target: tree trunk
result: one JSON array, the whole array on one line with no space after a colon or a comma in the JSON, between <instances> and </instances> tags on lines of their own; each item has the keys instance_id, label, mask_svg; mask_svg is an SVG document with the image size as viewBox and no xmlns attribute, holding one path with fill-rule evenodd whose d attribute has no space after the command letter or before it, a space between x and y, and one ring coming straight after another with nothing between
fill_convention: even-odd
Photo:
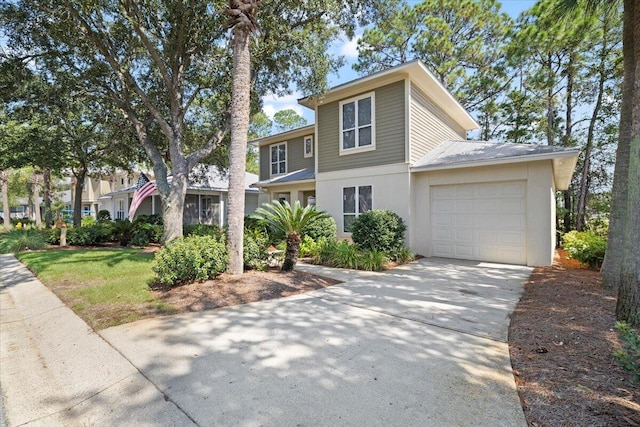
<instances>
[{"instance_id":1,"label":"tree trunk","mask_svg":"<svg viewBox=\"0 0 640 427\"><path fill-rule=\"evenodd\" d=\"M631 102L631 119L629 123L629 158L628 168L626 217L623 234L624 238L624 252L621 264L619 289L616 316L618 320L625 321L635 325L640 325L640 244L640 180L640 5L637 1L627 0L624 4L624 21L623 52L626 61L627 54L631 55L630 74L626 74L627 69L625 66L624 85L624 90L631 89L632 93L625 98ZM628 85L626 80L633 80ZM632 46L627 46L630 40Z\"/></svg>"},{"instance_id":2,"label":"tree trunk","mask_svg":"<svg viewBox=\"0 0 640 427\"><path fill-rule=\"evenodd\" d=\"M45 226L48 228L53 225L53 218L51 210L51 195L50 197L51 189L51 170L49 167L45 167L43 174L43 192L44 212Z\"/></svg>"},{"instance_id":3,"label":"tree trunk","mask_svg":"<svg viewBox=\"0 0 640 427\"><path fill-rule=\"evenodd\" d=\"M624 257L624 241L626 230L630 149L632 136L632 104L634 100L634 86L636 78L636 60L634 56L634 27L638 27L634 13L635 0L624 0L623 46L623 63L624 73L618 142L612 190L612 195L607 247L601 271L603 279L603 287L607 289L618 289L621 281L621 275L622 261Z\"/></svg>"},{"instance_id":4,"label":"tree trunk","mask_svg":"<svg viewBox=\"0 0 640 427\"><path fill-rule=\"evenodd\" d=\"M33 185L33 198L34 212L36 227L41 230L42 227L42 219L40 205L40 181L39 177L35 177Z\"/></svg>"},{"instance_id":5,"label":"tree trunk","mask_svg":"<svg viewBox=\"0 0 640 427\"><path fill-rule=\"evenodd\" d=\"M301 236L297 233L292 233L287 236L287 244L286 249L285 256L282 267L282 271L293 271L297 262L299 254L299 247L301 240Z\"/></svg>"},{"instance_id":6,"label":"tree trunk","mask_svg":"<svg viewBox=\"0 0 640 427\"><path fill-rule=\"evenodd\" d=\"M230 162L228 204L228 236L229 258L228 272L233 275L239 275L243 273L243 239L244 221L245 187L246 154L250 109L250 36L249 28L241 26L235 26L233 32L233 83L231 107L231 141L229 153Z\"/></svg>"},{"instance_id":7,"label":"tree trunk","mask_svg":"<svg viewBox=\"0 0 640 427\"><path fill-rule=\"evenodd\" d=\"M11 226L10 219L10 210L8 194L8 190L9 170L2 170L0 173L0 178L2 189L3 216L3 222L5 230L9 230Z\"/></svg>"},{"instance_id":8,"label":"tree trunk","mask_svg":"<svg viewBox=\"0 0 640 427\"><path fill-rule=\"evenodd\" d=\"M576 214L576 229L579 231L584 231L585 225L585 217L586 203L589 192L590 176L590 158L593 147L593 143L595 130L595 126L599 116L602 104L604 92L604 86L606 79L607 64L606 63L608 47L607 41L608 25L608 20L605 16L603 20L603 35L601 48L600 61L598 68L599 77L597 97L596 102L590 120L588 131L587 140L584 153L584 162L581 177Z\"/></svg>"},{"instance_id":9,"label":"tree trunk","mask_svg":"<svg viewBox=\"0 0 640 427\"><path fill-rule=\"evenodd\" d=\"M563 191L564 208L563 223L563 229L565 233L567 233L572 230L573 225L572 220L572 204L571 185L567 190Z\"/></svg>"},{"instance_id":10,"label":"tree trunk","mask_svg":"<svg viewBox=\"0 0 640 427\"><path fill-rule=\"evenodd\" d=\"M76 174L75 175L76 179L74 191L75 193L74 197L73 214L73 225L77 227L81 226L82 212L82 200L83 186L86 176L86 172L87 171L83 170Z\"/></svg>"},{"instance_id":11,"label":"tree trunk","mask_svg":"<svg viewBox=\"0 0 640 427\"><path fill-rule=\"evenodd\" d=\"M546 114L547 118L547 125L546 130L547 144L550 146L556 145L554 143L554 137L555 129L554 125L555 119L555 110L553 90L553 86L550 82L547 92L547 110ZM547 66L549 75L553 75L552 64L552 60L550 54L546 66Z\"/></svg>"},{"instance_id":12,"label":"tree trunk","mask_svg":"<svg viewBox=\"0 0 640 427\"><path fill-rule=\"evenodd\" d=\"M573 97L575 66L574 62L575 58L575 54L572 50L569 54L569 61L566 68L567 81L566 90L566 130L564 138L564 146L567 147L571 146L572 131L573 123L572 119L573 103ZM568 189L563 192L564 206L564 220L563 218L564 232L566 233L572 230L573 226L572 216L573 215L572 191L571 184Z\"/></svg>"},{"instance_id":13,"label":"tree trunk","mask_svg":"<svg viewBox=\"0 0 640 427\"><path fill-rule=\"evenodd\" d=\"M184 205L188 184L188 173L185 166L178 171L174 167L173 174L169 193L165 195L161 195L163 214L164 227L163 238L163 242L167 243L175 239L183 236L184 209Z\"/></svg>"}]
</instances>

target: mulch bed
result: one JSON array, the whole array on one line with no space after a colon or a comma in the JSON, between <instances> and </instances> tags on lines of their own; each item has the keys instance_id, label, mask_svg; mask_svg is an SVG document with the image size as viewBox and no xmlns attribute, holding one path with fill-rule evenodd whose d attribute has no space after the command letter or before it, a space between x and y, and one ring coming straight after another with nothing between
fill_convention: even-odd
<instances>
[{"instance_id":1,"label":"mulch bed","mask_svg":"<svg viewBox=\"0 0 640 427\"><path fill-rule=\"evenodd\" d=\"M300 271L282 272L277 269L272 269L268 271L246 271L242 276L232 276L228 274L221 274L214 280L194 283L173 288L153 288L154 295L174 307L179 312L190 312L206 310L289 296L327 287L341 282L336 280L314 275Z\"/></svg>"},{"instance_id":2,"label":"mulch bed","mask_svg":"<svg viewBox=\"0 0 640 427\"><path fill-rule=\"evenodd\" d=\"M602 279L598 272L582 268L578 263L567 259L564 251L559 251L553 266L536 268L525 286L525 292L512 315L509 336L510 353L517 387L529 426L640 426L640 388L630 382L631 374L615 364L612 353L621 346L614 328L616 293L602 289Z\"/></svg>"}]
</instances>

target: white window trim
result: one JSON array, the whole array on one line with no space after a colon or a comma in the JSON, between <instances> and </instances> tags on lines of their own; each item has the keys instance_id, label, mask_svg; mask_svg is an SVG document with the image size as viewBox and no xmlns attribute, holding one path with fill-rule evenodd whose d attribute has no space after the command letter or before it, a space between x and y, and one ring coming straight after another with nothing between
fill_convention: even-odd
<instances>
[{"instance_id":1,"label":"white window trim","mask_svg":"<svg viewBox=\"0 0 640 427\"><path fill-rule=\"evenodd\" d=\"M314 141L313 135L308 135L304 137L303 138L303 146L304 158L309 158L313 157L314 148L313 143L314 145L313 139ZM311 147L310 152L307 152L306 146L307 148L306 141L310 139L311 141Z\"/></svg>"},{"instance_id":2,"label":"white window trim","mask_svg":"<svg viewBox=\"0 0 640 427\"><path fill-rule=\"evenodd\" d=\"M344 219L345 215L354 215L356 218L364 212L359 212L359 187L364 187L368 186L371 187L371 206L370 210L373 210L374 202L374 186L371 184L365 184L363 185L351 185L342 187L341 193L342 213L341 219L342 221L342 233L346 235L351 235L351 232L345 230L345 223ZM344 188L355 188L355 197L356 195L355 204L355 213L350 213L344 212Z\"/></svg>"},{"instance_id":3,"label":"white window trim","mask_svg":"<svg viewBox=\"0 0 640 427\"><path fill-rule=\"evenodd\" d=\"M278 176L286 174L288 170L288 150L287 141L284 141L269 145L269 172L271 177L276 176ZM285 147L285 161L284 159L285 166L285 170L283 173L279 173L273 174L272 171L273 162L271 158L271 151L272 147L277 146L281 146L279 145L284 145ZM280 161L277 162L280 163Z\"/></svg>"},{"instance_id":4,"label":"white window trim","mask_svg":"<svg viewBox=\"0 0 640 427\"><path fill-rule=\"evenodd\" d=\"M376 146L375 129L375 92L372 91L361 95L344 100L339 102L339 155L345 155L371 151L375 150ZM358 126L357 119L358 115L357 106L358 105L357 101L363 99L371 97L371 144L366 146L361 147L357 146L353 148L343 149L343 105L348 103L355 102L356 109L355 110L356 125L355 130L356 130L355 141L358 142Z\"/></svg>"}]
</instances>

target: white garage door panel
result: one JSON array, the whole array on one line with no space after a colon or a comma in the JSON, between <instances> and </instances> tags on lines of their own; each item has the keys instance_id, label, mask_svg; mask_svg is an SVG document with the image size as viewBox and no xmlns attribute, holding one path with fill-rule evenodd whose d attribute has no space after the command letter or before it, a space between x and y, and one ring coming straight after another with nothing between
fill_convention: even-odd
<instances>
[{"instance_id":1,"label":"white garage door panel","mask_svg":"<svg viewBox=\"0 0 640 427\"><path fill-rule=\"evenodd\" d=\"M464 184L435 186L431 186L431 216L433 247L433 256L437 256L522 264L526 264L526 181L511 181L498 183Z\"/></svg>"}]
</instances>

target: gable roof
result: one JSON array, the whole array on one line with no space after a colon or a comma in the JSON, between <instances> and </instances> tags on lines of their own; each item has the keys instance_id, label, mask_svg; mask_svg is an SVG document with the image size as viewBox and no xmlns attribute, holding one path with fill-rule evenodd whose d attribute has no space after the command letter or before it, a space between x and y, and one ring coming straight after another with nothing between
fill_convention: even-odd
<instances>
[{"instance_id":1,"label":"gable roof","mask_svg":"<svg viewBox=\"0 0 640 427\"><path fill-rule=\"evenodd\" d=\"M539 160L551 160L553 164L554 177L556 187L561 190L568 188L577 160L580 150L576 148L568 148L527 144L501 143L485 141L445 141L413 164L411 168L412 172L428 171L493 165L534 161Z\"/></svg>"},{"instance_id":2,"label":"gable roof","mask_svg":"<svg viewBox=\"0 0 640 427\"><path fill-rule=\"evenodd\" d=\"M420 60L414 60L331 88L324 94L309 96L298 100L298 103L312 109L320 105L346 98L407 77L430 98L462 127L466 130L472 130L480 127L477 122L426 67Z\"/></svg>"}]
</instances>

